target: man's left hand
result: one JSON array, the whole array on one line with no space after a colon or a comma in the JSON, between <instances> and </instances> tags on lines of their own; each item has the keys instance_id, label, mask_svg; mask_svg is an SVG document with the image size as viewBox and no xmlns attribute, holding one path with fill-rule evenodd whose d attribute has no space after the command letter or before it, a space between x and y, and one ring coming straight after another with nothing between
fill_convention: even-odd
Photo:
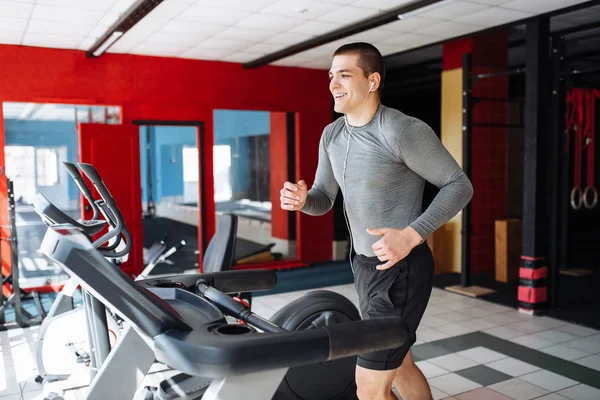
<instances>
[{"instance_id":1,"label":"man's left hand","mask_svg":"<svg viewBox=\"0 0 600 400\"><path fill-rule=\"evenodd\" d=\"M422 240L422 236L412 228L408 227L404 229L384 228L370 228L366 231L372 235L382 236L383 237L372 245L375 254L379 260L386 263L375 267L379 270L385 270L390 268L409 254L413 248L419 244Z\"/></svg>"}]
</instances>

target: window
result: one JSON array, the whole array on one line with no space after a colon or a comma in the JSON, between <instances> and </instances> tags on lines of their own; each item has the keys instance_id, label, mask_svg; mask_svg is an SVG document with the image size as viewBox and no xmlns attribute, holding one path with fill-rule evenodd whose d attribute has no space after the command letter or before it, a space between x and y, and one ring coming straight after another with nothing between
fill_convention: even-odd
<instances>
[{"instance_id":1,"label":"window","mask_svg":"<svg viewBox=\"0 0 600 400\"><path fill-rule=\"evenodd\" d=\"M56 149L46 148L36 148L36 159L37 181L37 186L53 186L59 183L58 174L58 152Z\"/></svg>"},{"instance_id":2,"label":"window","mask_svg":"<svg viewBox=\"0 0 600 400\"><path fill-rule=\"evenodd\" d=\"M32 204L36 196L35 173L34 166L32 162L35 154L33 146L19 146L12 145L4 147L5 157L5 164L6 176L14 181L15 202L22 202L28 204Z\"/></svg>"},{"instance_id":3,"label":"window","mask_svg":"<svg viewBox=\"0 0 600 400\"><path fill-rule=\"evenodd\" d=\"M183 170L184 182L199 182L199 172L198 155L198 151L196 147L183 147Z\"/></svg>"},{"instance_id":4,"label":"window","mask_svg":"<svg viewBox=\"0 0 600 400\"><path fill-rule=\"evenodd\" d=\"M215 188L214 198L216 202L223 201L228 201L232 199L231 172L231 147L228 145L215 145L213 148L213 155L214 159L213 163Z\"/></svg>"}]
</instances>

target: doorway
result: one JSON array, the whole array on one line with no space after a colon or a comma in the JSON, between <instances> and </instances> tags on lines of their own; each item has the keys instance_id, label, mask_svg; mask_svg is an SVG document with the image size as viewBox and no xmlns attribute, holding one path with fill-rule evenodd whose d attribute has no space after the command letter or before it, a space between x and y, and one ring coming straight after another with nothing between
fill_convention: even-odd
<instances>
[{"instance_id":1,"label":"doorway","mask_svg":"<svg viewBox=\"0 0 600 400\"><path fill-rule=\"evenodd\" d=\"M152 263L156 256L155 251L162 242L164 251L171 249L177 249L173 254L158 263L152 270L152 275L193 272L198 271L199 213L201 209L199 202L199 194L201 181L199 144L202 140L203 122L133 121L140 126L140 172L142 195L144 267Z\"/></svg>"}]
</instances>

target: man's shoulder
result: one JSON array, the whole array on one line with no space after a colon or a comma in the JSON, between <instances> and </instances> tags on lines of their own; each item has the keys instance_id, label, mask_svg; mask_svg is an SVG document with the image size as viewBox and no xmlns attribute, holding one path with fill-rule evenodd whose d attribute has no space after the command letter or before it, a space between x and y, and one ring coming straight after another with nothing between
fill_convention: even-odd
<instances>
[{"instance_id":1,"label":"man's shoulder","mask_svg":"<svg viewBox=\"0 0 600 400\"><path fill-rule=\"evenodd\" d=\"M418 127L426 124L421 120L415 117L406 114L394 108L383 106L381 117L381 122L383 126L392 125L396 128L399 127L405 128L406 127Z\"/></svg>"},{"instance_id":2,"label":"man's shoulder","mask_svg":"<svg viewBox=\"0 0 600 400\"><path fill-rule=\"evenodd\" d=\"M344 126L344 117L342 116L325 126L323 133L323 139L325 142L325 144L328 144L336 134L340 133Z\"/></svg>"},{"instance_id":3,"label":"man's shoulder","mask_svg":"<svg viewBox=\"0 0 600 400\"><path fill-rule=\"evenodd\" d=\"M333 132L338 131L343 128L344 124L344 116L341 116L336 119L327 125L324 130L324 134L327 133L331 134Z\"/></svg>"}]
</instances>

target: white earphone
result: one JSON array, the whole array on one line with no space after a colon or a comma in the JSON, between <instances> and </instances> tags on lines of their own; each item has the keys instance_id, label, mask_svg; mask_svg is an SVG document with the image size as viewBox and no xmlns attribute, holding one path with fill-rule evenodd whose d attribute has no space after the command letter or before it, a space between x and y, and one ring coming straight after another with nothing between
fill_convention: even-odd
<instances>
[{"instance_id":1,"label":"white earphone","mask_svg":"<svg viewBox=\"0 0 600 400\"><path fill-rule=\"evenodd\" d=\"M371 82L371 83L370 87L369 92L372 91L373 87L375 83L376 82Z\"/></svg>"}]
</instances>

